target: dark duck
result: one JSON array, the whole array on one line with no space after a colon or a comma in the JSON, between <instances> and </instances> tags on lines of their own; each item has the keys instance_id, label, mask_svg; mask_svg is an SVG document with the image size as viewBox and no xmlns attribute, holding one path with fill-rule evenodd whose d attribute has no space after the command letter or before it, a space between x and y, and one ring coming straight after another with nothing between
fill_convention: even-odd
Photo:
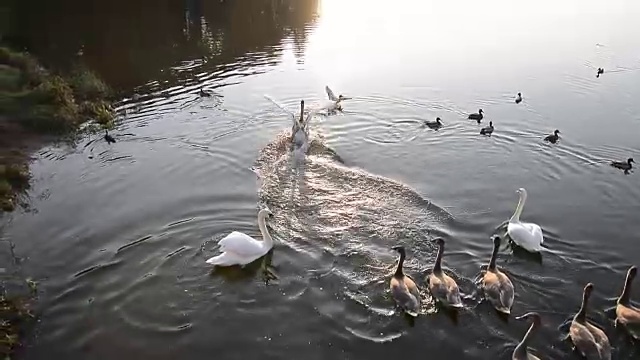
<instances>
[{"instance_id":1,"label":"dark duck","mask_svg":"<svg viewBox=\"0 0 640 360\"><path fill-rule=\"evenodd\" d=\"M116 141L113 136L109 134L107 129L105 129L105 133L104 137L105 141L110 144L112 143L116 143Z\"/></svg>"},{"instance_id":2,"label":"dark duck","mask_svg":"<svg viewBox=\"0 0 640 360\"><path fill-rule=\"evenodd\" d=\"M556 129L553 134L551 134L545 137L544 140L544 141L548 142L553 143L555 144L559 139L559 135L560 131Z\"/></svg>"},{"instance_id":3,"label":"dark duck","mask_svg":"<svg viewBox=\"0 0 640 360\"><path fill-rule=\"evenodd\" d=\"M443 126L443 124L440 118L438 116L435 121L425 121L425 125L430 128L436 130Z\"/></svg>"},{"instance_id":4,"label":"dark duck","mask_svg":"<svg viewBox=\"0 0 640 360\"><path fill-rule=\"evenodd\" d=\"M468 119L472 120L476 120L479 124L483 118L483 110L481 109L479 109L478 113L469 114Z\"/></svg>"},{"instance_id":5,"label":"dark duck","mask_svg":"<svg viewBox=\"0 0 640 360\"><path fill-rule=\"evenodd\" d=\"M634 163L634 159L632 158L628 158L626 162L612 161L610 165L616 168L621 169L625 171L628 171L632 169L632 163Z\"/></svg>"},{"instance_id":6,"label":"dark duck","mask_svg":"<svg viewBox=\"0 0 640 360\"><path fill-rule=\"evenodd\" d=\"M490 121L489 126L485 127L480 130L480 134L483 135L491 135L494 130L494 127L492 121Z\"/></svg>"}]
</instances>

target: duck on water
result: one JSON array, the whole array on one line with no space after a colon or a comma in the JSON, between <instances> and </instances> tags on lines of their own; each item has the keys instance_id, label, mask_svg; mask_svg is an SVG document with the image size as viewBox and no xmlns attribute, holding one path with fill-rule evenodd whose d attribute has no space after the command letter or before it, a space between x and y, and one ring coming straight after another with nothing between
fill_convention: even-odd
<instances>
[{"instance_id":1,"label":"duck on water","mask_svg":"<svg viewBox=\"0 0 640 360\"><path fill-rule=\"evenodd\" d=\"M479 124L483 118L483 110L481 109L479 109L478 113L475 113L468 115L468 119L472 120L476 120Z\"/></svg>"},{"instance_id":2,"label":"duck on water","mask_svg":"<svg viewBox=\"0 0 640 360\"><path fill-rule=\"evenodd\" d=\"M553 134L551 134L545 137L544 140L544 141L549 142L555 144L559 139L559 135L560 131L556 129Z\"/></svg>"},{"instance_id":3,"label":"duck on water","mask_svg":"<svg viewBox=\"0 0 640 360\"><path fill-rule=\"evenodd\" d=\"M494 127L492 121L490 121L489 126L485 127L480 130L480 134L489 136L493 133L494 129Z\"/></svg>"},{"instance_id":4,"label":"duck on water","mask_svg":"<svg viewBox=\"0 0 640 360\"><path fill-rule=\"evenodd\" d=\"M521 102L522 102L522 96L520 92L517 95L516 100L515 98L515 103L518 104Z\"/></svg>"},{"instance_id":5,"label":"duck on water","mask_svg":"<svg viewBox=\"0 0 640 360\"><path fill-rule=\"evenodd\" d=\"M437 130L443 126L443 124L440 118L438 116L435 121L425 121L425 125L430 128L436 130Z\"/></svg>"},{"instance_id":6,"label":"duck on water","mask_svg":"<svg viewBox=\"0 0 640 360\"><path fill-rule=\"evenodd\" d=\"M116 142L115 138L111 135L109 134L107 129L105 129L105 133L104 138L106 142L110 144L112 143L116 143Z\"/></svg>"},{"instance_id":7,"label":"duck on water","mask_svg":"<svg viewBox=\"0 0 640 360\"><path fill-rule=\"evenodd\" d=\"M634 159L632 158L628 158L626 162L614 161L612 161L610 165L616 168L628 171L632 169L632 163L634 163Z\"/></svg>"}]
</instances>

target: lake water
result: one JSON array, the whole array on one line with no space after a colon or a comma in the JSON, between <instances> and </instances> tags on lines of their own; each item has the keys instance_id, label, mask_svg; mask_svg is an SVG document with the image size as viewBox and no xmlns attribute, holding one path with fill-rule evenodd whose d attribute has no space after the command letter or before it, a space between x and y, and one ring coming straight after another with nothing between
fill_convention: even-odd
<instances>
[{"instance_id":1,"label":"lake water","mask_svg":"<svg viewBox=\"0 0 640 360\"><path fill-rule=\"evenodd\" d=\"M518 201L516 190L524 186L530 195L522 219L542 225L546 249L539 258L520 254L504 243L498 260L517 288L513 315L538 310L544 322L531 346L545 359L574 359L570 344L561 340L580 305L582 288L589 281L596 286L588 316L609 334L616 359L638 359L640 349L614 328L612 311L629 265L640 265L640 178L637 171L627 175L607 165L608 161L640 156L640 37L636 36L640 3L631 1L541 1L531 2L319 0L309 1L128 1L91 2L66 0L32 9L18 6L15 40L54 65L73 59L86 63L122 93L114 146L95 135L83 139L74 147L48 147L35 154L28 210L4 216L2 238L14 241L23 272L39 282L39 323L19 359L388 359L508 359L529 325L512 319L506 324L478 297L474 281L492 252L491 234L502 232ZM390 246L404 243L408 252L406 269L422 287L436 255L430 240L438 235L446 239L445 267L468 296L456 323L435 309L426 292L423 313L412 326L396 311L388 290L388 279L397 259ZM217 241L234 229L258 236L256 210L267 205L275 215L269 226L277 242L270 259L279 279L265 284L257 263L247 268L213 271L204 261L218 252ZM303 98L309 105L326 99L325 85L349 97L342 114L312 119L313 146L303 167L293 171L287 158L286 141L291 119L263 97L266 93L294 112ZM561 130L561 142L552 146L541 139L555 129ZM435 132L422 124L439 116L446 126ZM465 116L482 108L486 119L481 126ZM491 120L496 132L487 138L477 132ZM214 97L198 97L200 87L212 90ZM522 92L525 101L514 104L515 93ZM640 300L640 284L631 295ZM598 66L606 72L596 79Z\"/></svg>"}]
</instances>

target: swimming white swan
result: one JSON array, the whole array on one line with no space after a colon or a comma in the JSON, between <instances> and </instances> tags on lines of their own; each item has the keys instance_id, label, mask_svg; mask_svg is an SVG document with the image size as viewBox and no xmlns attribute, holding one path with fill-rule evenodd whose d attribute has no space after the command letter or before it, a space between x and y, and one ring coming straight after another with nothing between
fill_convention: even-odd
<instances>
[{"instance_id":1,"label":"swimming white swan","mask_svg":"<svg viewBox=\"0 0 640 360\"><path fill-rule=\"evenodd\" d=\"M307 127L308 123L303 117L304 111L304 100L301 100L301 107L299 120L294 119L292 129L292 141L293 149L301 151L305 154L309 146L308 131Z\"/></svg>"},{"instance_id":2,"label":"swimming white swan","mask_svg":"<svg viewBox=\"0 0 640 360\"><path fill-rule=\"evenodd\" d=\"M345 100L351 99L340 94L337 98L333 91L327 86L325 86L325 89L329 98L329 101L325 103L316 110L320 111L325 110L330 113L337 111L342 111L342 106L341 102Z\"/></svg>"},{"instance_id":3,"label":"swimming white swan","mask_svg":"<svg viewBox=\"0 0 640 360\"><path fill-rule=\"evenodd\" d=\"M274 100L274 99L267 95L264 95L264 97L290 116L292 123L292 142L297 132L301 129L306 133L308 132L308 127L310 119L319 111L317 110L312 110L308 113L306 118L303 118L304 111L305 109L304 104L304 100L301 100L301 112L299 117L295 114Z\"/></svg>"},{"instance_id":4,"label":"swimming white swan","mask_svg":"<svg viewBox=\"0 0 640 360\"><path fill-rule=\"evenodd\" d=\"M273 246L273 240L267 230L265 220L267 216L273 215L269 209L262 209L258 214L258 222L259 228L263 237L263 241L258 241L247 235L238 231L234 231L219 241L220 250L221 252L219 255L209 258L206 263L218 266L226 266L239 265L244 266L254 261L267 254Z\"/></svg>"},{"instance_id":5,"label":"swimming white swan","mask_svg":"<svg viewBox=\"0 0 640 360\"><path fill-rule=\"evenodd\" d=\"M530 252L538 252L542 250L543 236L541 228L539 225L532 223L525 223L520 221L520 216L527 198L527 191L523 188L521 188L516 191L520 196L520 198L516 209L508 224L507 231L510 238L519 246Z\"/></svg>"}]
</instances>

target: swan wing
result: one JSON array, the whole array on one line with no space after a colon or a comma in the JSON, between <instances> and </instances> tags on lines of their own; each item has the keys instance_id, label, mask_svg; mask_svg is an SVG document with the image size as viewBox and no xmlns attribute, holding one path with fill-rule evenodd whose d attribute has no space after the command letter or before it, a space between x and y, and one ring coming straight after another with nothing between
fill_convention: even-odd
<instances>
[{"instance_id":1,"label":"swan wing","mask_svg":"<svg viewBox=\"0 0 640 360\"><path fill-rule=\"evenodd\" d=\"M587 327L590 332L595 340L597 346L602 359L611 359L611 348L609 340L605 333L599 328L590 323L587 323Z\"/></svg>"},{"instance_id":2,"label":"swan wing","mask_svg":"<svg viewBox=\"0 0 640 360\"><path fill-rule=\"evenodd\" d=\"M264 95L264 97L275 105L280 109L287 114L292 118L295 123L296 120L296 116L294 113L287 109L282 105L269 96L268 95Z\"/></svg>"},{"instance_id":3,"label":"swan wing","mask_svg":"<svg viewBox=\"0 0 640 360\"><path fill-rule=\"evenodd\" d=\"M514 301L515 294L513 285L509 278L501 272L499 272L498 275L500 283L499 295L501 303L507 309L511 309Z\"/></svg>"},{"instance_id":4,"label":"swan wing","mask_svg":"<svg viewBox=\"0 0 640 360\"><path fill-rule=\"evenodd\" d=\"M325 89L330 100L333 101L337 101L338 99L333 92L328 86L325 86Z\"/></svg>"},{"instance_id":5,"label":"swan wing","mask_svg":"<svg viewBox=\"0 0 640 360\"><path fill-rule=\"evenodd\" d=\"M605 359L605 357L602 357L598 346L595 341L594 337L586 326L573 320L569 333L570 337L573 343L581 354L588 359Z\"/></svg>"},{"instance_id":6,"label":"swan wing","mask_svg":"<svg viewBox=\"0 0 640 360\"><path fill-rule=\"evenodd\" d=\"M522 223L523 226L528 230L532 237L541 244L544 242L544 239L541 227L538 225L534 223Z\"/></svg>"},{"instance_id":7,"label":"swan wing","mask_svg":"<svg viewBox=\"0 0 640 360\"><path fill-rule=\"evenodd\" d=\"M429 278L429 289L432 295L447 306L458 307L462 306L459 289L455 281L445 274L439 276L432 274Z\"/></svg>"},{"instance_id":8,"label":"swan wing","mask_svg":"<svg viewBox=\"0 0 640 360\"><path fill-rule=\"evenodd\" d=\"M393 298L402 309L415 316L419 309L419 298L414 295L406 285L404 281L400 279L392 278L391 285L391 290Z\"/></svg>"},{"instance_id":9,"label":"swan wing","mask_svg":"<svg viewBox=\"0 0 640 360\"><path fill-rule=\"evenodd\" d=\"M540 246L543 241L542 231L539 225L516 222L510 222L508 225L507 230L509 237L518 245L530 251L539 251L541 247Z\"/></svg>"},{"instance_id":10,"label":"swan wing","mask_svg":"<svg viewBox=\"0 0 640 360\"><path fill-rule=\"evenodd\" d=\"M483 287L485 298L498 310L504 312L509 313L513 303L514 297L514 291L512 283L504 274L497 272L487 271L483 278Z\"/></svg>"},{"instance_id":11,"label":"swan wing","mask_svg":"<svg viewBox=\"0 0 640 360\"><path fill-rule=\"evenodd\" d=\"M231 253L244 258L255 256L261 256L264 252L263 241L258 241L243 233L234 231L219 241L220 250L227 253Z\"/></svg>"}]
</instances>

